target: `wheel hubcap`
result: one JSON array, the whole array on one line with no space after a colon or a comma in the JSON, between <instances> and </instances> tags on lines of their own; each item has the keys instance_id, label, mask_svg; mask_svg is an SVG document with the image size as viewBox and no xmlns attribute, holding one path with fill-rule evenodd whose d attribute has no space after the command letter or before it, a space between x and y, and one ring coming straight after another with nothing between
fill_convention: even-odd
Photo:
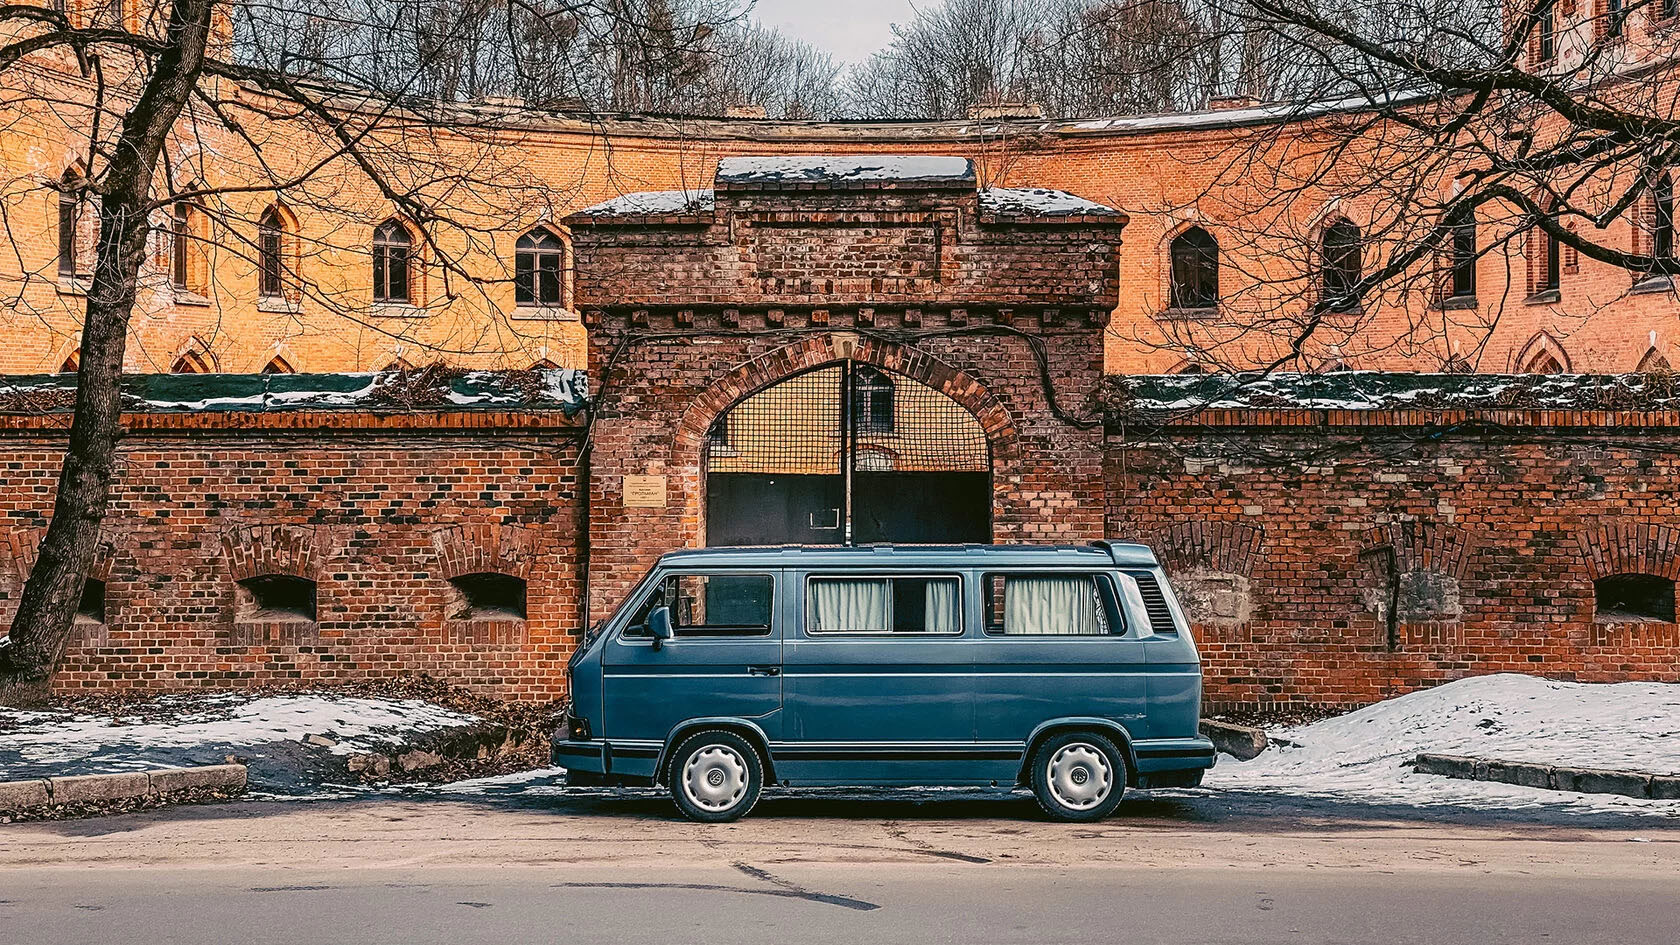
<instances>
[{"instance_id":1,"label":"wheel hubcap","mask_svg":"<svg viewBox=\"0 0 1680 945\"><path fill-rule=\"evenodd\" d=\"M727 745L709 745L690 755L682 771L682 786L686 798L699 808L713 812L724 811L738 803L745 793L748 781L746 760L736 751Z\"/></svg>"},{"instance_id":2,"label":"wheel hubcap","mask_svg":"<svg viewBox=\"0 0 1680 945\"><path fill-rule=\"evenodd\" d=\"M1075 742L1058 749L1049 760L1046 771L1050 792L1059 803L1073 810L1089 809L1101 803L1111 792L1113 784L1113 771L1103 753L1091 744Z\"/></svg>"}]
</instances>

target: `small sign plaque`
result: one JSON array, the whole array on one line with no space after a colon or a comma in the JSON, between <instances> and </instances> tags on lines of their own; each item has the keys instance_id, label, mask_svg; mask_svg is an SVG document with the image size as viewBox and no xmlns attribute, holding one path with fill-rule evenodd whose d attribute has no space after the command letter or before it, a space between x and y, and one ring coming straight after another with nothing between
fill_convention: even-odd
<instances>
[{"instance_id":1,"label":"small sign plaque","mask_svg":"<svg viewBox=\"0 0 1680 945\"><path fill-rule=\"evenodd\" d=\"M623 507L650 508L663 508L667 506L667 477L663 475L626 475L623 479Z\"/></svg>"}]
</instances>

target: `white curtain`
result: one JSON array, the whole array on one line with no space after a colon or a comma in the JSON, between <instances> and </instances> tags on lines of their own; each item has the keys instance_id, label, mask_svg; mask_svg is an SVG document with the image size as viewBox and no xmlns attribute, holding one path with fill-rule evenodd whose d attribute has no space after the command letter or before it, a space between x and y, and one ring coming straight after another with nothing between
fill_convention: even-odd
<instances>
[{"instance_id":1,"label":"white curtain","mask_svg":"<svg viewBox=\"0 0 1680 945\"><path fill-rule=\"evenodd\" d=\"M811 629L818 631L885 631L890 629L890 586L888 580L813 580L810 585Z\"/></svg>"},{"instance_id":2,"label":"white curtain","mask_svg":"<svg viewBox=\"0 0 1680 945\"><path fill-rule=\"evenodd\" d=\"M930 579L926 584L925 608L926 620L925 633L954 633L959 631L961 626L959 608L959 582L954 579Z\"/></svg>"},{"instance_id":3,"label":"white curtain","mask_svg":"<svg viewBox=\"0 0 1680 945\"><path fill-rule=\"evenodd\" d=\"M1101 635L1108 631L1099 611L1093 581L1087 577L1005 576L1004 634L1061 635Z\"/></svg>"}]
</instances>

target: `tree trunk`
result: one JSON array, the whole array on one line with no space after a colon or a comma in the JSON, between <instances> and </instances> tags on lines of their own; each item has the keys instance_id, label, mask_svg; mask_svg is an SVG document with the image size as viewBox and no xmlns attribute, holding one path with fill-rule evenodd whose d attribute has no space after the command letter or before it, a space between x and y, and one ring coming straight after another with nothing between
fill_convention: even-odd
<instances>
[{"instance_id":1,"label":"tree trunk","mask_svg":"<svg viewBox=\"0 0 1680 945\"><path fill-rule=\"evenodd\" d=\"M0 654L0 704L37 703L46 700L52 675L68 643L86 575L94 559L101 523L106 510L121 428L121 381L128 326L147 245L153 176L160 153L198 81L204 64L213 0L176 0L171 12L167 49L158 57L136 103L125 119L106 172L95 188L100 197L100 231L93 281L87 297L74 413L51 520L26 583L10 631L10 645Z\"/></svg>"}]
</instances>

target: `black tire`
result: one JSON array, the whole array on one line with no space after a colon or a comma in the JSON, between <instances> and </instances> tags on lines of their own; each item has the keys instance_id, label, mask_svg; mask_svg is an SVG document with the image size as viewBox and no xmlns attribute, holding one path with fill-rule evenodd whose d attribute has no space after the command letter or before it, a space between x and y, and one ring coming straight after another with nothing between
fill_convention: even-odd
<instances>
[{"instance_id":1,"label":"black tire","mask_svg":"<svg viewBox=\"0 0 1680 945\"><path fill-rule=\"evenodd\" d=\"M1030 767L1030 784L1041 808L1053 819L1070 822L1092 822L1104 819L1118 807L1125 789L1128 773L1125 755L1108 736L1088 731L1072 731L1049 736L1035 752Z\"/></svg>"},{"instance_id":2,"label":"black tire","mask_svg":"<svg viewBox=\"0 0 1680 945\"><path fill-rule=\"evenodd\" d=\"M685 736L672 754L667 779L673 802L689 820L708 823L730 822L745 816L755 805L762 789L764 766L759 752L748 740L733 732L722 730L707 730Z\"/></svg>"}]
</instances>

